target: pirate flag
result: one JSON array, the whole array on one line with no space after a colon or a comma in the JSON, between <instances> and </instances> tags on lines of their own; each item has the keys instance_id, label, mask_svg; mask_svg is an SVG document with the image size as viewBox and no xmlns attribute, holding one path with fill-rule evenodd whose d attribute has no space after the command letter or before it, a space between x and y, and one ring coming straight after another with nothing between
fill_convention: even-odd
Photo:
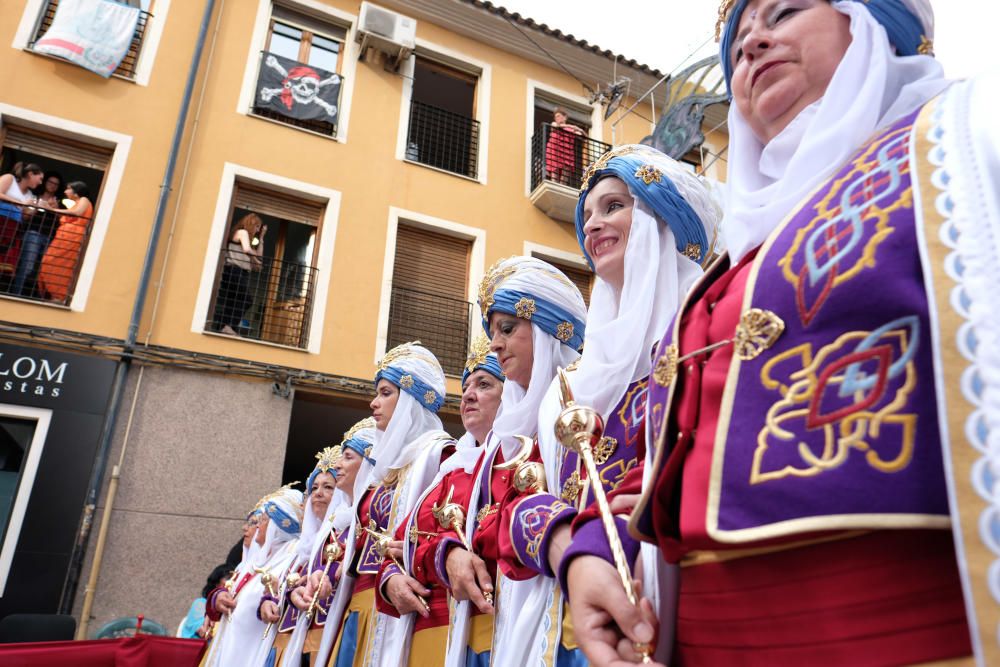
<instances>
[{"instance_id":1,"label":"pirate flag","mask_svg":"<svg viewBox=\"0 0 1000 667\"><path fill-rule=\"evenodd\" d=\"M335 123L341 84L340 75L322 69L311 67L277 55L264 52L255 94L255 106L277 112L285 116L303 120L318 120Z\"/></svg>"}]
</instances>

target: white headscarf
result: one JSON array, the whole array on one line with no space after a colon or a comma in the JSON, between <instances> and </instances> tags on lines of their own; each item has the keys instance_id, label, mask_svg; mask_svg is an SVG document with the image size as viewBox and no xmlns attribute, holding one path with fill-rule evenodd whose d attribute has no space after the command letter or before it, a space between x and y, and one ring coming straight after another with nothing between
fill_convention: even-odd
<instances>
[{"instance_id":1,"label":"white headscarf","mask_svg":"<svg viewBox=\"0 0 1000 667\"><path fill-rule=\"evenodd\" d=\"M805 109L780 133L765 146L755 136L735 105L731 105L729 115L730 144L727 182L731 205L724 222L722 234L732 262L736 263L750 251L759 246L798 204L825 178L838 168L877 131L929 101L949 85L938 62L929 56L898 57L890 46L885 30L872 16L861 2L833 2L834 9L849 16L852 40L823 97ZM932 15L928 2L911 0L907 4L918 18L924 19L928 34L933 34Z\"/></svg>"},{"instance_id":2,"label":"white headscarf","mask_svg":"<svg viewBox=\"0 0 1000 667\"><path fill-rule=\"evenodd\" d=\"M555 337L555 332L544 330L538 322L532 320L533 363L527 391L508 376L505 384L497 417L487 441L487 460L492 460L499 446L505 458L512 457L520 446L513 435L538 436L540 443L544 434L539 429L539 408L560 367L564 368L580 358L576 349ZM493 663L498 665L535 664L527 656L537 656L538 633L545 634L543 617L556 581L540 575L525 581L510 581L498 575L497 611L493 644ZM499 297L504 291L522 293L558 306L567 315L581 323L586 321L586 306L578 289L556 268L536 258L514 257L497 263L484 278L480 294L480 305L485 323L493 310L510 311L510 302ZM462 648L461 637L467 630L452 632L448 654L454 655ZM474 487L468 516L473 518L478 510L480 476ZM459 621L467 623L469 602L459 604ZM500 303L489 305L491 299Z\"/></svg>"},{"instance_id":3,"label":"white headscarf","mask_svg":"<svg viewBox=\"0 0 1000 667\"><path fill-rule=\"evenodd\" d=\"M217 651L213 650L212 659L205 664L221 667L232 665L256 666L263 663L274 639L274 627L267 641L263 640L266 624L257 617L257 610L264 592L263 579L258 575L249 580L236 598L236 607L233 611ZM301 491L282 486L277 492L264 497L260 504L264 512L269 518L264 544L254 553L250 553L254 561L251 567L265 568L273 575L276 587L283 585L285 573L294 559L296 542L299 534L303 515L303 497Z\"/></svg>"},{"instance_id":4,"label":"white headscarf","mask_svg":"<svg viewBox=\"0 0 1000 667\"><path fill-rule=\"evenodd\" d=\"M538 408L559 366L564 368L579 358L578 351L555 337L553 332L544 330L537 321L532 321L533 362L527 390L509 377L505 382L500 405L490 438L502 443L504 458L512 456L520 445L513 436L517 435L534 436L538 429ZM518 256L502 260L493 266L482 281L487 291L480 290L480 306L483 311L484 327L492 311L511 312L511 308L501 297L503 293L523 293L557 306L565 313L580 322L586 322L586 306L578 288L555 267L537 258ZM486 295L494 302L484 308L483 299Z\"/></svg>"},{"instance_id":5,"label":"white headscarf","mask_svg":"<svg viewBox=\"0 0 1000 667\"><path fill-rule=\"evenodd\" d=\"M309 568L319 552L325 545L338 516L345 526L344 517L349 521L350 505L346 494L339 490L335 490L323 518L317 517L313 510L314 493L308 488L301 533L296 550L296 554L290 569L296 569L303 565ZM301 661L301 654L312 619L301 613L283 654L281 663L281 667L298 667ZM328 447L316 456L319 460L310 479L320 472L328 472L335 476L332 467L341 456L340 447ZM307 568L305 576L310 574Z\"/></svg>"},{"instance_id":6,"label":"white headscarf","mask_svg":"<svg viewBox=\"0 0 1000 667\"><path fill-rule=\"evenodd\" d=\"M624 394L629 384L649 375L652 348L660 339L677 310L681 298L703 272L699 264L678 252L675 237L665 217L669 212L652 210L644 201L636 196L636 188L660 188L662 182L645 184L641 178L633 177L626 182L635 201L624 260L624 282L620 292L600 277L596 277L588 315L583 357L578 368L570 377L575 399L578 403L592 407L606 419ZM704 225L710 244L715 237L721 213L704 182L674 160L652 148L635 146L643 162L654 167L670 180ZM555 415L546 415L545 422L554 421Z\"/></svg>"},{"instance_id":7,"label":"white headscarf","mask_svg":"<svg viewBox=\"0 0 1000 667\"><path fill-rule=\"evenodd\" d=\"M416 449L409 446L419 435L432 431L442 431L443 427L440 419L427 403L414 397L406 387L402 387L396 375L409 376L414 386L427 386L442 400L446 393L444 373L436 357L426 348L416 343L405 343L389 351L380 362L378 378L388 379L400 389L399 396L387 429L376 431L375 444L372 455L375 461L370 479L366 480L365 488L373 482L380 482L390 470L402 468L410 464L418 453Z\"/></svg>"}]
</instances>

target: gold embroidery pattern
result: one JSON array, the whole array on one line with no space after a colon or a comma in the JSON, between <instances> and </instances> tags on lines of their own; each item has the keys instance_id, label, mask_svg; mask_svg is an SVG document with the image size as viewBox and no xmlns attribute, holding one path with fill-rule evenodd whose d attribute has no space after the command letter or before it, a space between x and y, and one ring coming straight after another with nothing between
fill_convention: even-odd
<instances>
[{"instance_id":1,"label":"gold embroidery pattern","mask_svg":"<svg viewBox=\"0 0 1000 667\"><path fill-rule=\"evenodd\" d=\"M376 428L376 423L373 417L368 417L354 424L345 434L342 441L342 445L352 439L360 430L368 428Z\"/></svg>"},{"instance_id":2,"label":"gold embroidery pattern","mask_svg":"<svg viewBox=\"0 0 1000 667\"><path fill-rule=\"evenodd\" d=\"M433 404L437 398L437 394L433 390L429 390L425 392L423 398L424 402L429 405Z\"/></svg>"},{"instance_id":3,"label":"gold embroidery pattern","mask_svg":"<svg viewBox=\"0 0 1000 667\"><path fill-rule=\"evenodd\" d=\"M773 346L785 329L785 323L778 315L768 310L754 308L745 312L741 317L735 333L734 342L735 352L739 359L743 361L753 360L766 350Z\"/></svg>"},{"instance_id":4,"label":"gold embroidery pattern","mask_svg":"<svg viewBox=\"0 0 1000 667\"><path fill-rule=\"evenodd\" d=\"M721 39L723 30L730 12L735 4L737 0L723 0L718 11L718 16L715 29L715 41L718 43Z\"/></svg>"},{"instance_id":5,"label":"gold embroidery pattern","mask_svg":"<svg viewBox=\"0 0 1000 667\"><path fill-rule=\"evenodd\" d=\"M889 474L905 469L913 457L918 414L903 412L917 383L917 370L914 360L920 325L915 315L898 319L872 332L858 331L845 333L835 341L814 352L812 343L805 343L776 356L764 364L760 376L764 388L780 392L782 398L768 410L765 426L759 432L750 475L750 484L758 484L790 477L813 477L842 466L854 450L860 452L873 471Z\"/></svg>"},{"instance_id":6,"label":"gold embroidery pattern","mask_svg":"<svg viewBox=\"0 0 1000 667\"><path fill-rule=\"evenodd\" d=\"M523 296L515 305L516 316L522 319L530 320L537 310L536 304L534 300Z\"/></svg>"},{"instance_id":7,"label":"gold embroidery pattern","mask_svg":"<svg viewBox=\"0 0 1000 667\"><path fill-rule=\"evenodd\" d=\"M701 257L702 253L702 249L700 244L692 243L687 243L683 255L694 261L698 261Z\"/></svg>"},{"instance_id":8,"label":"gold embroidery pattern","mask_svg":"<svg viewBox=\"0 0 1000 667\"><path fill-rule=\"evenodd\" d=\"M564 343L569 341L574 336L574 326L571 322L563 321L557 327L555 337Z\"/></svg>"},{"instance_id":9,"label":"gold embroidery pattern","mask_svg":"<svg viewBox=\"0 0 1000 667\"><path fill-rule=\"evenodd\" d=\"M653 182L660 183L662 182L662 172L652 165L644 165L636 170L635 177L640 178L647 186L652 184Z\"/></svg>"},{"instance_id":10,"label":"gold embroidery pattern","mask_svg":"<svg viewBox=\"0 0 1000 667\"><path fill-rule=\"evenodd\" d=\"M921 42L917 50L918 54L923 55L934 56L934 48L933 41L929 39L926 35L922 34L921 37Z\"/></svg>"},{"instance_id":11,"label":"gold embroidery pattern","mask_svg":"<svg viewBox=\"0 0 1000 667\"><path fill-rule=\"evenodd\" d=\"M326 472L330 471L340 460L342 456L342 447L338 445L331 447L326 447L321 452L317 453L315 457L318 461L316 465L316 469ZM309 492L308 488L306 491Z\"/></svg>"},{"instance_id":12,"label":"gold embroidery pattern","mask_svg":"<svg viewBox=\"0 0 1000 667\"><path fill-rule=\"evenodd\" d=\"M404 375L400 378L400 386L404 389L411 389L414 385L414 378L408 374Z\"/></svg>"},{"instance_id":13,"label":"gold embroidery pattern","mask_svg":"<svg viewBox=\"0 0 1000 667\"><path fill-rule=\"evenodd\" d=\"M470 347L469 353L466 360L465 369L471 373L479 366L485 364L489 353L489 341L484 334L480 333L475 337L473 342Z\"/></svg>"},{"instance_id":14,"label":"gold embroidery pattern","mask_svg":"<svg viewBox=\"0 0 1000 667\"><path fill-rule=\"evenodd\" d=\"M661 386L666 387L671 385L676 375L676 370L678 362L679 352L676 344L670 344L665 351L657 360L652 373L655 382Z\"/></svg>"},{"instance_id":15,"label":"gold embroidery pattern","mask_svg":"<svg viewBox=\"0 0 1000 667\"><path fill-rule=\"evenodd\" d=\"M563 484L561 494L561 498L570 505L575 506L583 488L586 482L581 482L580 476L578 472L574 471Z\"/></svg>"},{"instance_id":16,"label":"gold embroidery pattern","mask_svg":"<svg viewBox=\"0 0 1000 667\"><path fill-rule=\"evenodd\" d=\"M610 437L602 437L601 439L593 449L593 455L596 465L600 466L606 463L614 453L618 444L617 439Z\"/></svg>"},{"instance_id":17,"label":"gold embroidery pattern","mask_svg":"<svg viewBox=\"0 0 1000 667\"><path fill-rule=\"evenodd\" d=\"M638 149L631 145L627 145L612 150L604 154L588 167L585 171L581 186L581 192L588 189L591 178L599 171L605 168L612 158L633 153L638 152Z\"/></svg>"},{"instance_id":18,"label":"gold embroidery pattern","mask_svg":"<svg viewBox=\"0 0 1000 667\"><path fill-rule=\"evenodd\" d=\"M500 265L512 258L508 257L497 261L490 268L481 281L478 293L478 300L484 321L495 302L494 297L495 293L499 286L517 270L517 266L507 266L501 270Z\"/></svg>"},{"instance_id":19,"label":"gold embroidery pattern","mask_svg":"<svg viewBox=\"0 0 1000 667\"><path fill-rule=\"evenodd\" d=\"M496 504L490 504L483 507L477 512L476 519L477 525L483 522L487 516L497 513L498 509Z\"/></svg>"}]
</instances>

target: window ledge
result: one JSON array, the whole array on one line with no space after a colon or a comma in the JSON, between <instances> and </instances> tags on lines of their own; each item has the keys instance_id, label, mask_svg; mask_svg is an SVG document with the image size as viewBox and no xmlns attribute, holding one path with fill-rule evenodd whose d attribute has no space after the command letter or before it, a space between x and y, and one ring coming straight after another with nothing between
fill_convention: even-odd
<instances>
[{"instance_id":1,"label":"window ledge","mask_svg":"<svg viewBox=\"0 0 1000 667\"><path fill-rule=\"evenodd\" d=\"M67 311L71 310L70 306L66 304L62 304L36 299L25 298L4 293L0 293L0 299L7 301L12 301L26 304L35 305Z\"/></svg>"},{"instance_id":2,"label":"window ledge","mask_svg":"<svg viewBox=\"0 0 1000 667\"><path fill-rule=\"evenodd\" d=\"M410 164L448 175L478 184L484 184L480 179L471 177L421 162L414 160L403 158L402 162Z\"/></svg>"},{"instance_id":3,"label":"window ledge","mask_svg":"<svg viewBox=\"0 0 1000 667\"><path fill-rule=\"evenodd\" d=\"M235 335L229 335L211 331L203 330L202 333L204 335L231 341L236 341L298 352L309 354L309 349L302 347L297 347L276 343L269 341L256 339Z\"/></svg>"},{"instance_id":4,"label":"window ledge","mask_svg":"<svg viewBox=\"0 0 1000 667\"><path fill-rule=\"evenodd\" d=\"M339 137L340 130L338 126L336 135L329 135L318 132L297 126L289 123L285 123L274 119L259 115L250 111L245 114L247 117L266 122L297 131L308 134L327 140L342 144L347 143Z\"/></svg>"}]
</instances>

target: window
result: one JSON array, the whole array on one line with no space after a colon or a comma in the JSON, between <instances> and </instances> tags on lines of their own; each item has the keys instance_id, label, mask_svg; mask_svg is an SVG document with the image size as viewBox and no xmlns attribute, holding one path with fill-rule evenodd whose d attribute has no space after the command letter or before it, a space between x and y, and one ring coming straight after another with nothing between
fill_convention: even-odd
<instances>
[{"instance_id":1,"label":"window","mask_svg":"<svg viewBox=\"0 0 1000 667\"><path fill-rule=\"evenodd\" d=\"M577 264L559 260L543 254L532 252L531 255L549 263L564 273L569 280L579 289L584 299L585 303L589 306L590 299L593 282L593 272L589 270L585 264Z\"/></svg>"},{"instance_id":2,"label":"window","mask_svg":"<svg viewBox=\"0 0 1000 667\"><path fill-rule=\"evenodd\" d=\"M138 21L127 53L113 74L128 79L135 79L137 72L137 66L144 38L147 32L147 27L152 16L151 11L154 0L123 0L123 3L140 9ZM32 45L41 38L51 26L60 0L47 0L44 4L40 13L37 27L31 42Z\"/></svg>"},{"instance_id":3,"label":"window","mask_svg":"<svg viewBox=\"0 0 1000 667\"><path fill-rule=\"evenodd\" d=\"M73 218L27 206L8 206L0 214L0 294L67 306L72 299L93 228L93 217ZM3 126L0 148L0 173L12 173L17 163L38 165L44 172L40 186L27 194L30 198L52 196L63 208L64 190L68 183L82 182L89 192L88 198L96 210L113 150L109 148L46 132L30 127L7 122ZM50 181L54 184L46 195L46 186Z\"/></svg>"},{"instance_id":4,"label":"window","mask_svg":"<svg viewBox=\"0 0 1000 667\"><path fill-rule=\"evenodd\" d=\"M589 138L591 130L591 109L559 98L536 89L534 104L534 117L532 141L531 187L532 191L545 181L565 185L575 189L580 188L584 169L610 149L610 145ZM560 117L557 122L557 112Z\"/></svg>"},{"instance_id":5,"label":"window","mask_svg":"<svg viewBox=\"0 0 1000 667\"><path fill-rule=\"evenodd\" d=\"M336 135L342 83L341 73L346 29L281 5L274 5L266 41L261 57L256 90L252 110L255 115L329 136Z\"/></svg>"},{"instance_id":6,"label":"window","mask_svg":"<svg viewBox=\"0 0 1000 667\"><path fill-rule=\"evenodd\" d=\"M326 202L304 196L298 196L237 181L216 272L213 300L205 326L205 330L305 349L308 344L309 326L317 284L317 257L320 228ZM250 252L246 252L236 232L245 228L251 247Z\"/></svg>"},{"instance_id":7,"label":"window","mask_svg":"<svg viewBox=\"0 0 1000 667\"><path fill-rule=\"evenodd\" d=\"M22 526L51 419L51 411L10 405L0 405L0 597L3 596Z\"/></svg>"},{"instance_id":8,"label":"window","mask_svg":"<svg viewBox=\"0 0 1000 667\"><path fill-rule=\"evenodd\" d=\"M446 373L453 375L461 375L466 357L472 306L467 299L469 261L472 245L470 240L434 232L415 226L400 224L397 230L387 337L387 348L409 341L419 340L436 354Z\"/></svg>"},{"instance_id":9,"label":"window","mask_svg":"<svg viewBox=\"0 0 1000 667\"><path fill-rule=\"evenodd\" d=\"M479 123L475 117L477 75L453 67L419 55L414 61L413 82L405 159L472 178L477 178L479 138Z\"/></svg>"}]
</instances>

